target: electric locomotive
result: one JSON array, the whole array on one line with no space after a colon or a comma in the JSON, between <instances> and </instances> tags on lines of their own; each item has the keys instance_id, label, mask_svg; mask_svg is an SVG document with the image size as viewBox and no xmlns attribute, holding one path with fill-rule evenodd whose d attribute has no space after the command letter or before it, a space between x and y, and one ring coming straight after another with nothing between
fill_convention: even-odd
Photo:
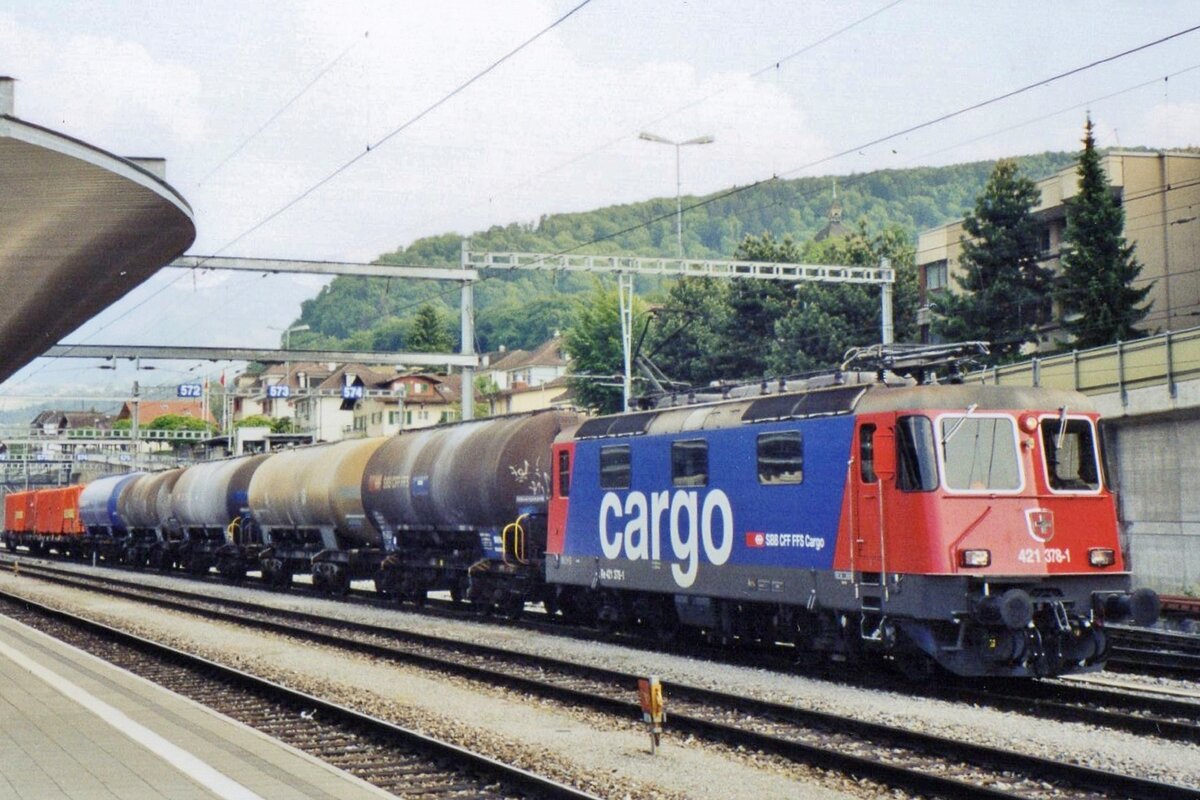
<instances>
[{"instance_id":1,"label":"electric locomotive","mask_svg":"<svg viewBox=\"0 0 1200 800\"><path fill-rule=\"evenodd\" d=\"M1128 619L1147 625L1157 617L1158 597L1148 589L1130 593L1131 579L1121 558L1114 498L1104 483L1097 415L1083 394L1050 389L918 382L853 372L801 385L763 385L754 396L591 419L556 443L546 562L546 581L559 586L559 605L567 612L608 625L641 624L672 638L683 625L718 637L793 642L798 651L851 660L877 655L919 675L936 665L963 676L1039 676L1100 669L1108 652L1102 623Z\"/></svg>"}]
</instances>

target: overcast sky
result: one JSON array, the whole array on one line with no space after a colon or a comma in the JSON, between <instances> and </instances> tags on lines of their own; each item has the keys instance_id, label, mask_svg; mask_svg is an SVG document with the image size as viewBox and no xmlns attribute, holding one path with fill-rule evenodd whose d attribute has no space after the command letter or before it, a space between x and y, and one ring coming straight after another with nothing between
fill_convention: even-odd
<instances>
[{"instance_id":1,"label":"overcast sky","mask_svg":"<svg viewBox=\"0 0 1200 800\"><path fill-rule=\"evenodd\" d=\"M1101 145L1169 147L1200 144L1200 32L1187 35L874 147L859 145L1200 24L1200 7L1192 0L1176 2L845 2L662 0L593 0L523 50L397 134L379 142L575 7L578 1L450 2L70 2L66 0L14 0L0 7L0 73L17 77L16 115L123 155L165 156L169 180L192 204L199 232L193 253L364 261L422 237L675 194L673 148L638 140L641 129L677 140L712 134L716 143L683 149L682 191L697 195L774 176L797 177L929 165L1078 147L1085 108L1091 108ZM273 346L320 280L229 273L194 277L166 270L68 340L102 343ZM35 363L0 389L12 395L74 384L83 365ZM360 159L277 216L271 216L360 154Z\"/></svg>"}]
</instances>

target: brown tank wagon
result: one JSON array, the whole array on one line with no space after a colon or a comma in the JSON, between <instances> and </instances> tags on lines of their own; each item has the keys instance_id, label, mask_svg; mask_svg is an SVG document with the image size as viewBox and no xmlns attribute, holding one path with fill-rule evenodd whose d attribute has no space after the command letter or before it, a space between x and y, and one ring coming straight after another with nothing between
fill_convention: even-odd
<instances>
[{"instance_id":1,"label":"brown tank wagon","mask_svg":"<svg viewBox=\"0 0 1200 800\"><path fill-rule=\"evenodd\" d=\"M260 528L266 546L261 557L264 581L286 587L295 573L312 570L314 585L335 592L344 592L353 578L374 576L381 556L379 533L366 521L361 496L362 473L370 457L387 440L380 437L313 446L275 454L255 473L248 489L251 514Z\"/></svg>"},{"instance_id":2,"label":"brown tank wagon","mask_svg":"<svg viewBox=\"0 0 1200 800\"><path fill-rule=\"evenodd\" d=\"M535 574L539 570L505 568L539 561L545 548L545 511L551 478L550 446L560 433L577 425L581 419L573 412L547 411L460 423L401 435L388 440L371 457L362 476L362 504L370 521L380 531L387 556L378 582L380 590L420 603L430 590L448 590L456 597L468 596L482 603L511 610L530 593L526 577L517 582L506 578Z\"/></svg>"}]
</instances>

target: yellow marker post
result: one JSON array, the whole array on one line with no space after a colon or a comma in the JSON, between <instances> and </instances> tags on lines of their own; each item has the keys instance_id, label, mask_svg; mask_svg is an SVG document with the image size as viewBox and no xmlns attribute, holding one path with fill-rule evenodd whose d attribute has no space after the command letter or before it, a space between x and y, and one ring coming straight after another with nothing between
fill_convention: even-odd
<instances>
[{"instance_id":1,"label":"yellow marker post","mask_svg":"<svg viewBox=\"0 0 1200 800\"><path fill-rule=\"evenodd\" d=\"M639 679L638 684L639 699L643 715L651 740L650 754L654 755L660 742L663 729L663 724L666 718L662 687L658 677L653 675L646 678Z\"/></svg>"}]
</instances>

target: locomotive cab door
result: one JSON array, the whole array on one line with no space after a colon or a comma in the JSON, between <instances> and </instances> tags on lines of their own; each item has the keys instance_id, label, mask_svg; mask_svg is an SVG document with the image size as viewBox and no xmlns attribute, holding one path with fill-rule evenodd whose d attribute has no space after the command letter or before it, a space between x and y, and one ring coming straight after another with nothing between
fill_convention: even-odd
<instances>
[{"instance_id":1,"label":"locomotive cab door","mask_svg":"<svg viewBox=\"0 0 1200 800\"><path fill-rule=\"evenodd\" d=\"M895 466L892 428L873 421L859 424L857 435L857 467L851 476L854 510L853 562L856 582L864 586L881 586L885 583L886 565L885 530L886 525L885 486L894 476ZM871 599L881 596L879 592L859 592L866 605L871 604Z\"/></svg>"}]
</instances>

